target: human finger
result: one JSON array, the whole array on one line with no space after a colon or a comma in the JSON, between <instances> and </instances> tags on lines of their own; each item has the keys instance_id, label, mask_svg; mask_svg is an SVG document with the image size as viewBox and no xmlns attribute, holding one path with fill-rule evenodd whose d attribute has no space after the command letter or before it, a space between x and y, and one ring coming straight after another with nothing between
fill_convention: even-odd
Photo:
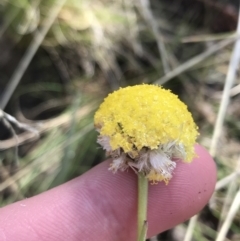
<instances>
[{"instance_id":1,"label":"human finger","mask_svg":"<svg viewBox=\"0 0 240 241\"><path fill-rule=\"evenodd\" d=\"M32 198L26 199L5 207L0 210L0 240L37 241L54 241L69 240L73 241L82 240L90 241L95 239L108 241L136 240L137 206L137 175L131 171L114 173L108 172L109 160L100 164L81 176L67 183ZM188 219L201 210L208 201L214 189L216 178L216 174L215 165L212 159L205 149L196 144L196 151L199 156L191 164L186 164L179 161L173 177L167 187L163 182L156 185L149 185L148 221L149 225L148 236L151 236L168 229Z\"/></svg>"}]
</instances>

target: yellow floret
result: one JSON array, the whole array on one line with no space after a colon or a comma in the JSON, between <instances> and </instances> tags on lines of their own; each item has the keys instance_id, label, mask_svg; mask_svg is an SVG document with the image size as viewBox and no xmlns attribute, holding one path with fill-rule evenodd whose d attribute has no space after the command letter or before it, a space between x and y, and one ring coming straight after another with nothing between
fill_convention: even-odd
<instances>
[{"instance_id":1,"label":"yellow floret","mask_svg":"<svg viewBox=\"0 0 240 241\"><path fill-rule=\"evenodd\" d=\"M191 114L187 109L186 105L178 99L178 97L169 91L159 86L143 84L130 87L122 88L108 95L96 113L94 118L95 126L99 128L100 135L109 137L112 150L122 148L125 153L133 153L146 147L152 150L157 148L161 145L175 141L183 145L186 153L186 157L185 161L190 161L195 155L193 147L198 134L197 127L194 122Z\"/></svg>"}]
</instances>

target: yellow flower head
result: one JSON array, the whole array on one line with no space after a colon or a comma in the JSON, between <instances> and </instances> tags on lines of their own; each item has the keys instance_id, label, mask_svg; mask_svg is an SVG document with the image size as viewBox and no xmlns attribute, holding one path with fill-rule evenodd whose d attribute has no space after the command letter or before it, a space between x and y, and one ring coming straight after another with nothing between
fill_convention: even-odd
<instances>
[{"instance_id":1,"label":"yellow flower head","mask_svg":"<svg viewBox=\"0 0 240 241\"><path fill-rule=\"evenodd\" d=\"M130 166L136 171L143 172L150 181L159 181L163 180L166 182L172 178L171 174L177 163L171 159L180 158L189 163L195 155L194 148L195 141L198 134L197 127L194 122L191 114L187 109L186 105L178 99L178 97L169 91L159 86L143 84L130 87L122 88L108 95L96 113L94 119L95 125L100 134L98 138L98 143L100 143L109 155L113 156L113 162L110 169L116 171L119 169L124 170Z\"/></svg>"}]
</instances>

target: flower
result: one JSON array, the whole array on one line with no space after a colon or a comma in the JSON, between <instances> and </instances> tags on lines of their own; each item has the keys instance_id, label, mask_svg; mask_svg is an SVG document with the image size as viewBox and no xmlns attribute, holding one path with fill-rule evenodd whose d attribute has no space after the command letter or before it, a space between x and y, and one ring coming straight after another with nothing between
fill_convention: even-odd
<instances>
[{"instance_id":1,"label":"flower","mask_svg":"<svg viewBox=\"0 0 240 241\"><path fill-rule=\"evenodd\" d=\"M189 163L195 155L194 146L198 134L196 125L194 122L191 114L184 103L179 100L177 96L160 86L143 84L119 89L106 97L94 116L94 123L96 128L99 133L98 142L113 160L109 169L115 172L118 170L126 170L129 166L136 172L142 172L151 182L165 181L166 184L172 177L172 173L176 166L176 159L181 159Z\"/></svg>"}]
</instances>

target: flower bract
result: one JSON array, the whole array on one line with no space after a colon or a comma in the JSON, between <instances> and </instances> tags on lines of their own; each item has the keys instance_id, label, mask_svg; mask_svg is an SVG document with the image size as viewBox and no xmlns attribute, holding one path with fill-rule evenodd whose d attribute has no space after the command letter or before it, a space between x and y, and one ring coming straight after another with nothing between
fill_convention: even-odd
<instances>
[{"instance_id":1,"label":"flower bract","mask_svg":"<svg viewBox=\"0 0 240 241\"><path fill-rule=\"evenodd\" d=\"M129 87L122 88L108 95L96 113L94 119L94 123L96 128L99 132L98 142L113 159L110 169L114 171L120 170L124 170L130 167L137 172L142 172L151 181L155 182L162 181L168 182L172 178L172 173L176 166L176 159L181 159L186 162L190 162L195 155L194 146L198 134L196 125L193 120L191 113L187 110L187 106L174 94L160 86L143 84Z\"/></svg>"}]
</instances>

